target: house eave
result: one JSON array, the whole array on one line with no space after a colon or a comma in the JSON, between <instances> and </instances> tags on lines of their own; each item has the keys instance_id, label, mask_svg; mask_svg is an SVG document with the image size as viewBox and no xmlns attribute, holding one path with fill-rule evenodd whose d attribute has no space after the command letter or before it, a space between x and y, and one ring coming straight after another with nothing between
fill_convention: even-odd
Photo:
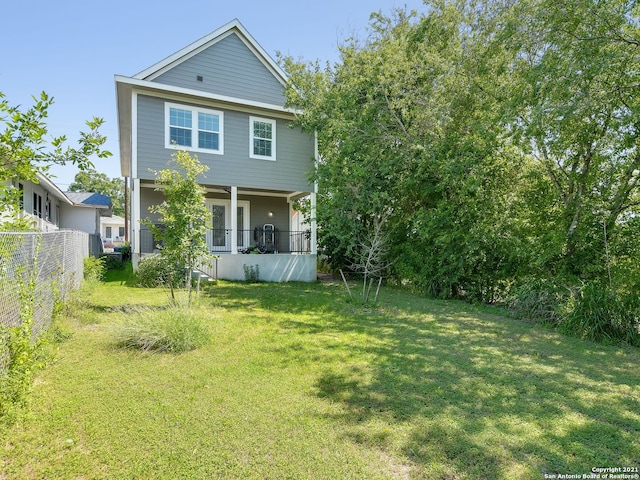
<instances>
[{"instance_id":1,"label":"house eave","mask_svg":"<svg viewBox=\"0 0 640 480\"><path fill-rule=\"evenodd\" d=\"M249 108L283 115L289 118L293 118L301 110L288 108L283 106L212 93L145 80L141 80L136 78L116 75L115 80L117 89L118 103L118 107L122 106L120 100L126 101L126 98L131 101L130 93L134 90L142 93L149 92L153 92L179 96L185 98L191 98L196 101L205 100L218 103L230 109L239 108Z\"/></svg>"},{"instance_id":2,"label":"house eave","mask_svg":"<svg viewBox=\"0 0 640 480\"><path fill-rule=\"evenodd\" d=\"M63 202L69 205L73 205L73 202L52 182L43 174L38 172L36 176L38 180L38 184L50 192L54 197Z\"/></svg>"}]
</instances>

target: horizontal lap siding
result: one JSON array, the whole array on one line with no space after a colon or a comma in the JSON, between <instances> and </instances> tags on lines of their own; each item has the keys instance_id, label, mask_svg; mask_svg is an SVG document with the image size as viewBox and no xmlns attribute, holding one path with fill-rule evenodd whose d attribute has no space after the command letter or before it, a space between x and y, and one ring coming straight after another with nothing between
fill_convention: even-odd
<instances>
[{"instance_id":1,"label":"horizontal lap siding","mask_svg":"<svg viewBox=\"0 0 640 480\"><path fill-rule=\"evenodd\" d=\"M167 72L154 79L155 82L248 100L283 106L285 102L283 86L253 53L240 39L236 34L231 34L203 51L177 65ZM197 80L198 75L202 77L202 81Z\"/></svg>"},{"instance_id":2,"label":"horizontal lap siding","mask_svg":"<svg viewBox=\"0 0 640 480\"><path fill-rule=\"evenodd\" d=\"M249 113L218 109L224 112L224 155L217 155L202 153L197 154L200 161L209 167L204 183L214 185L233 185L246 188L310 191L311 187L309 179L313 165L314 145L313 137L303 133L299 128L291 129L287 120L277 119L276 136L276 161L252 159L249 156L250 135L249 130ZM159 170L165 168L174 150L165 148L164 133L164 100L160 98L138 95L138 147L137 152L138 178L153 179L155 175L149 170Z\"/></svg>"}]
</instances>

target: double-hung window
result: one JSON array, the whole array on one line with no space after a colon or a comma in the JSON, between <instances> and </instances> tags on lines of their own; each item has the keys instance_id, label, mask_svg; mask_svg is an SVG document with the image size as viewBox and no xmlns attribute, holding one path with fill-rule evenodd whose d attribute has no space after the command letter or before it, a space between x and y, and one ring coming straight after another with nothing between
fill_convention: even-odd
<instances>
[{"instance_id":1,"label":"double-hung window","mask_svg":"<svg viewBox=\"0 0 640 480\"><path fill-rule=\"evenodd\" d=\"M276 124L275 120L261 118L250 116L250 158L270 160L276 160Z\"/></svg>"},{"instance_id":2,"label":"double-hung window","mask_svg":"<svg viewBox=\"0 0 640 480\"><path fill-rule=\"evenodd\" d=\"M165 103L165 147L170 148L175 148L206 153L224 154L223 123L223 112L202 108L176 104Z\"/></svg>"}]
</instances>

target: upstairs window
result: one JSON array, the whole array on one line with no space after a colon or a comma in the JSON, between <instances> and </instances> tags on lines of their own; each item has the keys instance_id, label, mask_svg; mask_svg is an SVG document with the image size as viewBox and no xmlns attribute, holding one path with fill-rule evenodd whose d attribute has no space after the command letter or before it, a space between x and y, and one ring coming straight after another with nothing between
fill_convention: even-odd
<instances>
[{"instance_id":1,"label":"upstairs window","mask_svg":"<svg viewBox=\"0 0 640 480\"><path fill-rule=\"evenodd\" d=\"M167 148L180 148L185 150L217 154L223 154L223 112L190 106L166 103L165 108L165 143Z\"/></svg>"},{"instance_id":2,"label":"upstairs window","mask_svg":"<svg viewBox=\"0 0 640 480\"><path fill-rule=\"evenodd\" d=\"M250 117L250 158L259 159L276 160L276 122L273 120L255 117Z\"/></svg>"}]
</instances>

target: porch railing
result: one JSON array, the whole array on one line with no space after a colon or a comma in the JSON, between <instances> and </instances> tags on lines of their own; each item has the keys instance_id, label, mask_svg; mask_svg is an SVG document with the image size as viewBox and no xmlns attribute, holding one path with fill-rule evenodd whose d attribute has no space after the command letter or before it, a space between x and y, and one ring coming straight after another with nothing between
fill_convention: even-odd
<instances>
[{"instance_id":1,"label":"porch railing","mask_svg":"<svg viewBox=\"0 0 640 480\"><path fill-rule=\"evenodd\" d=\"M250 230L236 230L237 240L237 248L239 253L262 253L266 254L281 253L308 253L312 252L310 230L295 231L274 229L273 231L257 228ZM231 237L234 232L230 229L208 229L205 238L212 253L232 253ZM147 227L140 227L140 246L142 254L157 252L161 246Z\"/></svg>"}]
</instances>

